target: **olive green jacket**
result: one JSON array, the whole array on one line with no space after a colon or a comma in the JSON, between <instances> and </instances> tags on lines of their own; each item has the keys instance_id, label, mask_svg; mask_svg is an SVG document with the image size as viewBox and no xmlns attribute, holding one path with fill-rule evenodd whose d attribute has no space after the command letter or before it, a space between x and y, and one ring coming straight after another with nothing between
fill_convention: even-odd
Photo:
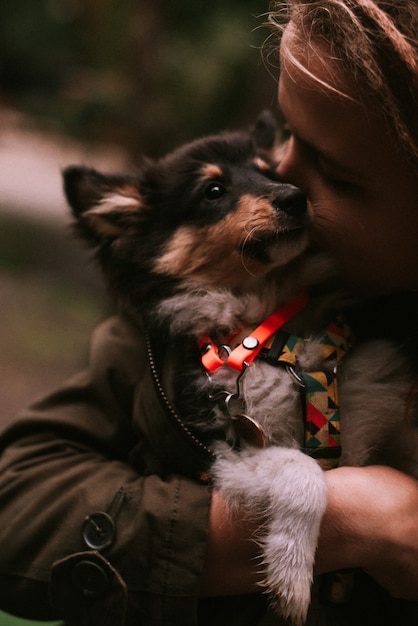
<instances>
[{"instance_id":1,"label":"olive green jacket","mask_svg":"<svg viewBox=\"0 0 418 626\"><path fill-rule=\"evenodd\" d=\"M144 335L139 327L126 318L114 317L102 325L93 336L89 369L71 380L57 392L38 402L21 414L1 436L0 479L0 606L3 610L38 619L60 618L72 625L174 624L184 626L197 623L200 576L205 555L210 489L200 476L208 465L211 453L184 430L160 385L169 391L170 354L160 381L155 379L148 357Z\"/></svg>"},{"instance_id":2,"label":"olive green jacket","mask_svg":"<svg viewBox=\"0 0 418 626\"><path fill-rule=\"evenodd\" d=\"M187 432L172 406L170 382L176 356L168 350L162 369L149 352L145 336L139 325L126 318L114 317L100 326L93 336L89 368L55 392L24 412L0 435L0 609L34 619L61 619L71 626L206 626L234 625L265 626L280 623L268 612L263 595L199 599L200 576L205 556L210 490L205 478L211 459L210 451ZM339 618L323 621L313 617L311 623L362 624L357 615L356 622L346 621L348 613L345 608ZM389 624L386 608L378 621L365 623ZM410 623L397 620L397 626Z\"/></svg>"}]
</instances>

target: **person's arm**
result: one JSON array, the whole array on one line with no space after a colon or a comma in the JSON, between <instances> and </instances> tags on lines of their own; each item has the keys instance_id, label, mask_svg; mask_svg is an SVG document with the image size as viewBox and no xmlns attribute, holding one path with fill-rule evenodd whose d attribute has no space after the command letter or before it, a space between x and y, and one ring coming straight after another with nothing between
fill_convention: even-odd
<instances>
[{"instance_id":1,"label":"person's arm","mask_svg":"<svg viewBox=\"0 0 418 626\"><path fill-rule=\"evenodd\" d=\"M188 624L195 612L203 560L206 548L207 522L210 497L208 487L180 475L157 476L148 465L153 459L141 452L141 435L132 417L137 378L147 368L146 355L140 336L127 324L112 321L103 326L93 340L90 368L53 394L24 411L0 436L0 609L35 620L62 619L70 625L85 623L107 626L122 626L126 621L140 623L144 614L150 622L164 624L164 610L178 623ZM154 416L157 420L158 404L156 399ZM113 525L103 513L112 517ZM152 395L152 385L146 388Z\"/></svg>"},{"instance_id":2,"label":"person's arm","mask_svg":"<svg viewBox=\"0 0 418 626\"><path fill-rule=\"evenodd\" d=\"M201 594L207 596L240 595L242 594L260 592L261 588L258 584L262 577L260 566L260 547L254 540L254 536L262 520L243 518L239 511L231 511L219 491L213 491L209 516L209 529L207 541L207 549L201 581Z\"/></svg>"},{"instance_id":3,"label":"person's arm","mask_svg":"<svg viewBox=\"0 0 418 626\"><path fill-rule=\"evenodd\" d=\"M371 576L393 596L405 599L418 600L418 481L391 468L379 466L360 468L344 467L325 473L328 489L328 506L323 521L317 555L317 572L320 573L346 567L358 567L365 570Z\"/></svg>"},{"instance_id":4,"label":"person's arm","mask_svg":"<svg viewBox=\"0 0 418 626\"><path fill-rule=\"evenodd\" d=\"M391 468L376 466L364 468L340 468L325 473L328 490L328 505L322 524L316 562L316 574L352 567L363 569L394 596L406 599L418 599L418 483L413 479ZM264 521L248 520L241 517L237 511L230 513L220 494L216 494L213 501L210 517L208 548L202 580L202 593L209 595L256 592L260 590L260 548L252 538L256 527Z\"/></svg>"}]
</instances>

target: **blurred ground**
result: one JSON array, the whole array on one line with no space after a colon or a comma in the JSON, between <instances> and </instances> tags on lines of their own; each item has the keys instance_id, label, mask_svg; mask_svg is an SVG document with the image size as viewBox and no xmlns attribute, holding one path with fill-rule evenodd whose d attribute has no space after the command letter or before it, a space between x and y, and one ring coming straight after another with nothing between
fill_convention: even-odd
<instances>
[{"instance_id":1,"label":"blurred ground","mask_svg":"<svg viewBox=\"0 0 418 626\"><path fill-rule=\"evenodd\" d=\"M61 190L61 168L71 163L83 163L107 170L117 170L124 166L124 157L120 152L103 147L99 150L77 145L65 138L43 133L32 127L29 121L9 111L2 111L0 117L4 122L0 126L0 421L7 421L21 408L37 396L50 390L86 364L90 334L96 324L108 314L109 307L100 275L90 260L90 255L73 236Z\"/></svg>"}]
</instances>

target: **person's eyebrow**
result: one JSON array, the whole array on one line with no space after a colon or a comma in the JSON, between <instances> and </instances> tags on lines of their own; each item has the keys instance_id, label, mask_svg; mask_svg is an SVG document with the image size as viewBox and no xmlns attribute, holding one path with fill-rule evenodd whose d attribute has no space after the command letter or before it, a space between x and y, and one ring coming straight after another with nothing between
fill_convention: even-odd
<instances>
[{"instance_id":1,"label":"person's eyebrow","mask_svg":"<svg viewBox=\"0 0 418 626\"><path fill-rule=\"evenodd\" d=\"M339 173L360 180L365 177L354 167L352 167L341 162L337 156L329 151L324 147L315 145L308 140L303 138L297 133L291 131L291 134L305 145L308 149L312 151L321 162Z\"/></svg>"},{"instance_id":2,"label":"person's eyebrow","mask_svg":"<svg viewBox=\"0 0 418 626\"><path fill-rule=\"evenodd\" d=\"M317 158L321 159L326 165L336 170L344 176L354 178L360 182L364 180L365 176L353 167L349 165L342 164L338 157L329 151L324 147L313 144L310 140L299 133L297 128L289 121L289 116L285 114L286 106L286 99L282 91L279 88L278 109L282 120L283 128L288 136L293 136L315 154Z\"/></svg>"}]
</instances>

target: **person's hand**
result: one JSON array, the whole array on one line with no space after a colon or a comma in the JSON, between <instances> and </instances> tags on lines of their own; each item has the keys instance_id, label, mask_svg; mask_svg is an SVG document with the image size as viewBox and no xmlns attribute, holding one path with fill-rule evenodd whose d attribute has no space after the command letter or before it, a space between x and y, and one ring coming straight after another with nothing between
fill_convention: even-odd
<instances>
[{"instance_id":1,"label":"person's hand","mask_svg":"<svg viewBox=\"0 0 418 626\"><path fill-rule=\"evenodd\" d=\"M381 466L358 468L344 467L324 473L328 489L328 506L322 525L316 563L316 574L348 567L361 567L393 596L406 599L418 600L418 482L411 478L393 469Z\"/></svg>"},{"instance_id":2,"label":"person's hand","mask_svg":"<svg viewBox=\"0 0 418 626\"><path fill-rule=\"evenodd\" d=\"M219 492L213 491L209 520L206 558L201 581L201 595L217 596L222 595L237 595L260 592L261 588L258 584L262 577L259 558L260 554L260 547L254 540L254 534L263 520L250 519L239 511L231 511Z\"/></svg>"}]
</instances>

